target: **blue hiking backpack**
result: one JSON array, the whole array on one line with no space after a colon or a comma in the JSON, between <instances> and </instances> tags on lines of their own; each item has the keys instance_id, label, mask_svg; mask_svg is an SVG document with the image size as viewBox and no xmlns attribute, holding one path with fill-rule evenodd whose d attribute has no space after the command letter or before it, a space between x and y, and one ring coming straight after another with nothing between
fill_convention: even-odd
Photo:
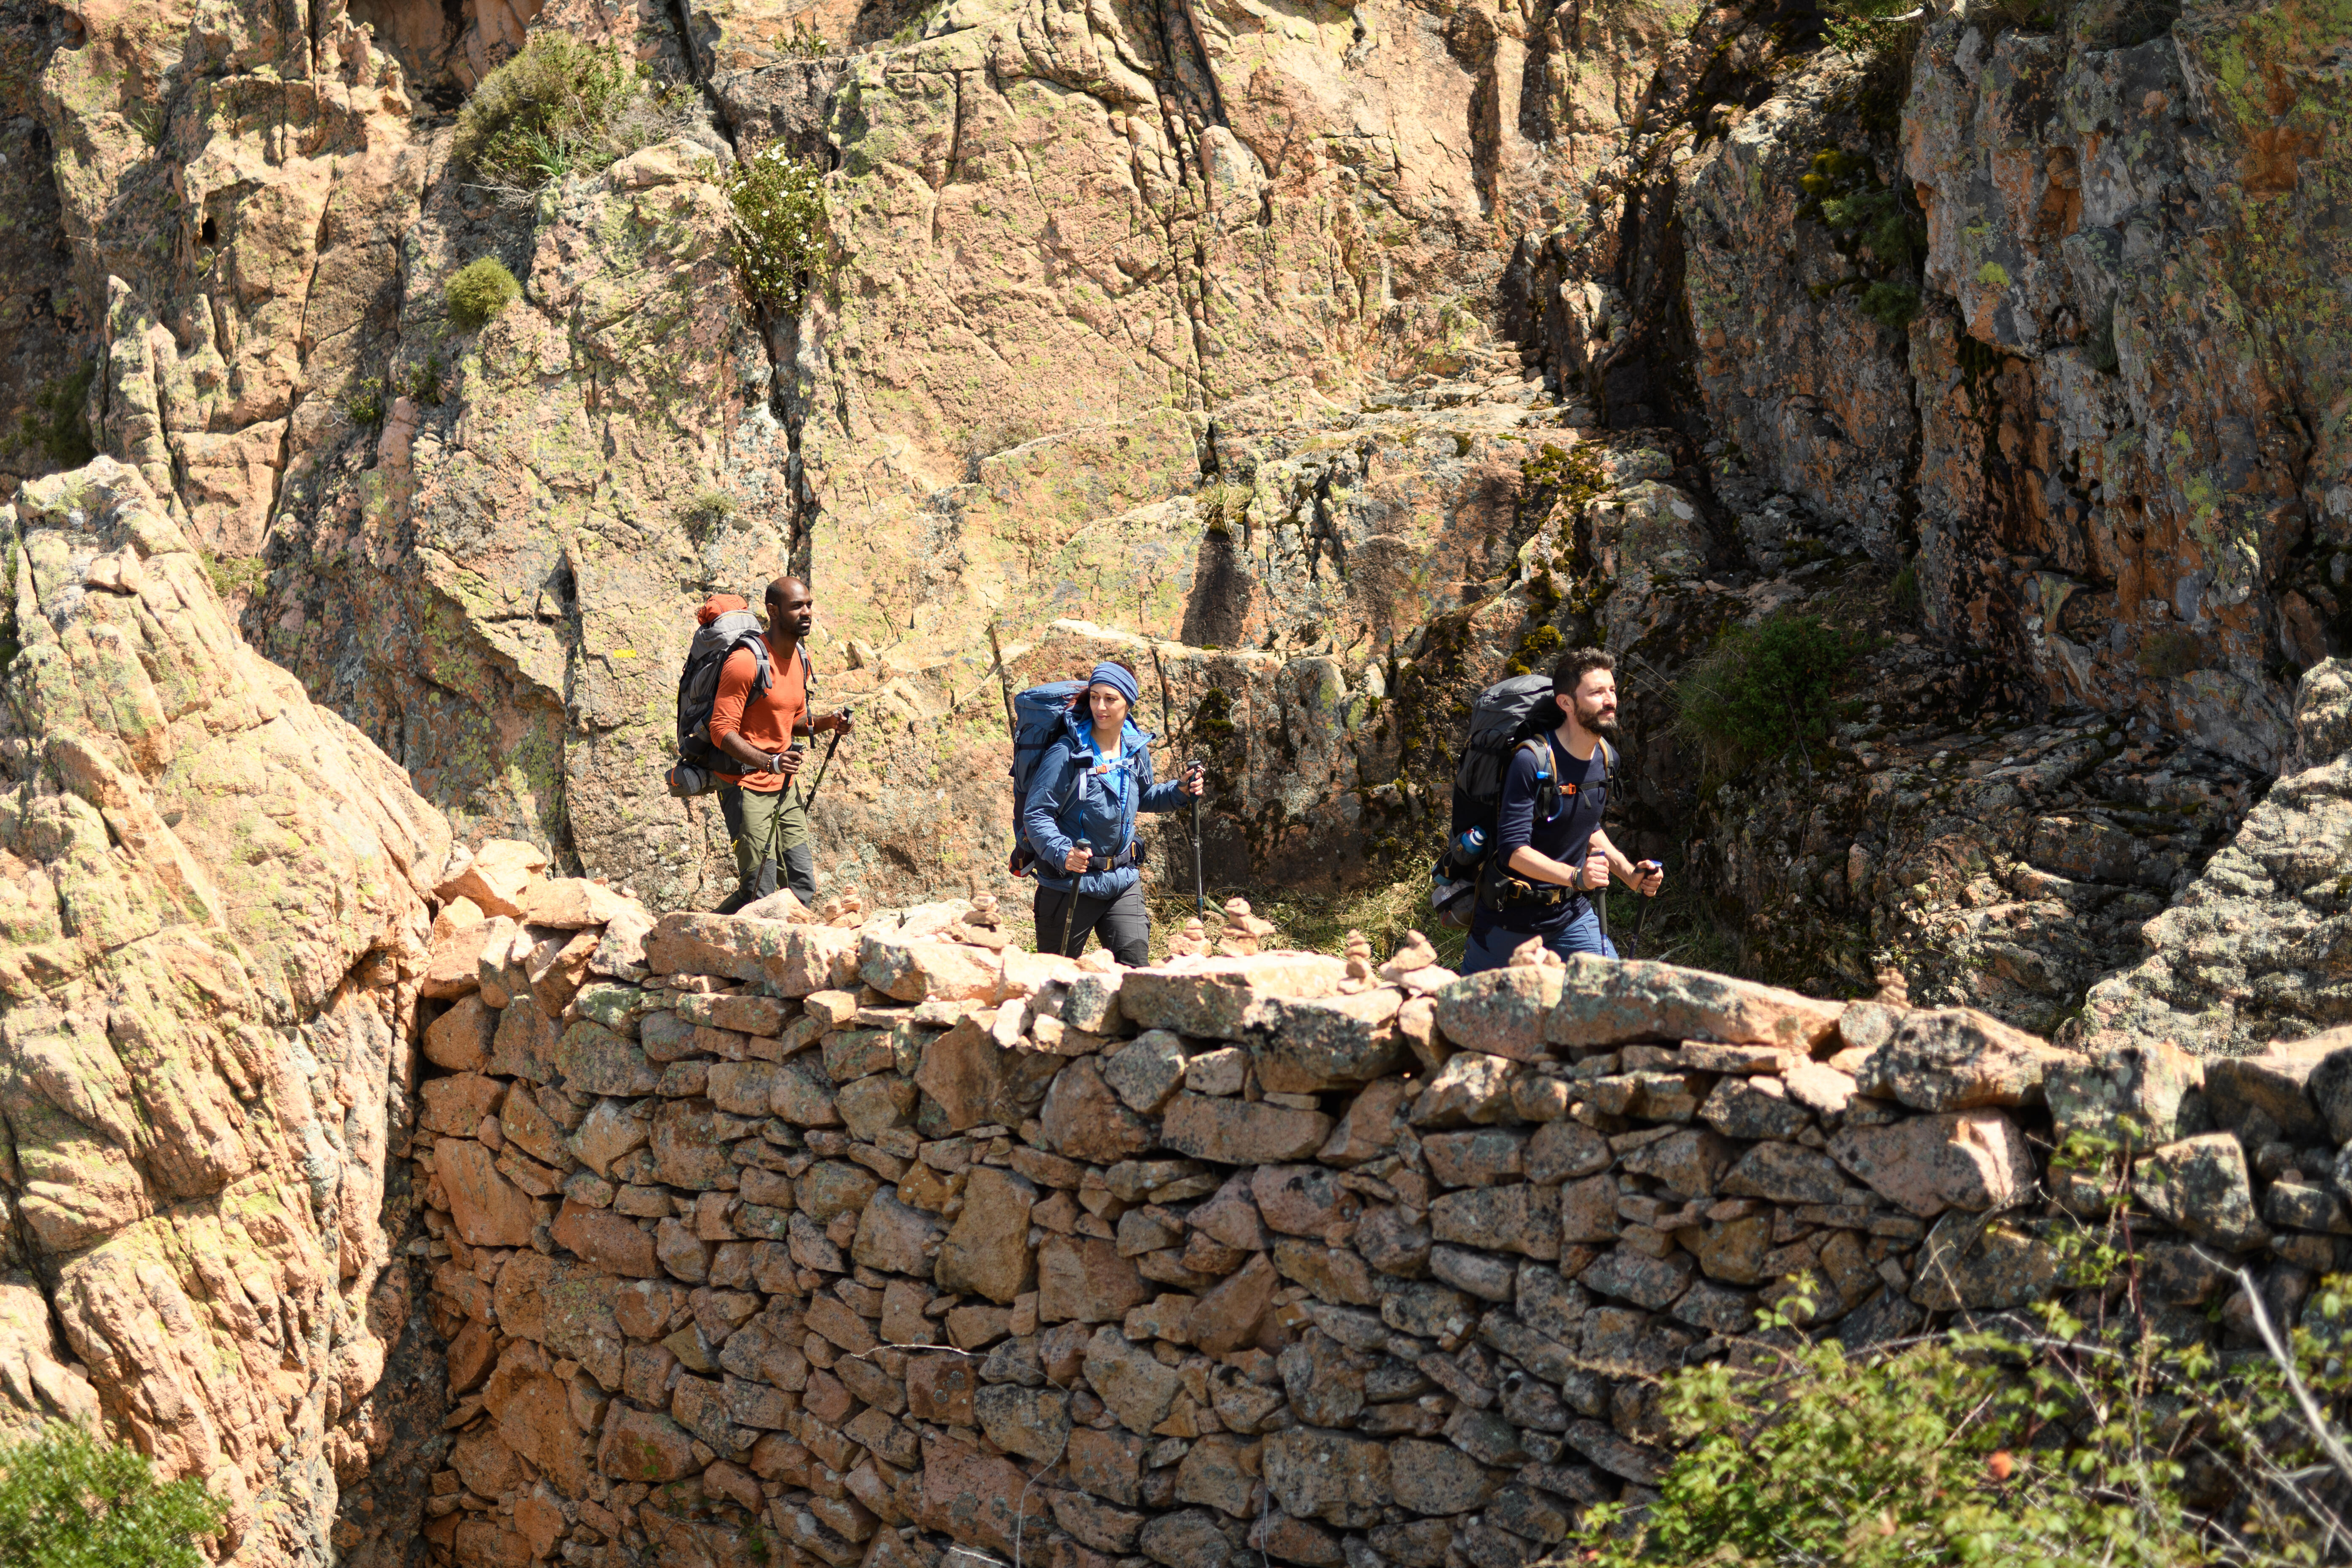
<instances>
[{"instance_id":1,"label":"blue hiking backpack","mask_svg":"<svg viewBox=\"0 0 2352 1568\"><path fill-rule=\"evenodd\" d=\"M1014 721L1013 756L1011 768L1013 843L1007 867L1012 876L1024 876L1036 856L1027 839L1024 819L1024 806L1030 782L1042 755L1058 740L1066 715L1087 689L1087 680L1068 679L1033 686L1013 698Z\"/></svg>"}]
</instances>

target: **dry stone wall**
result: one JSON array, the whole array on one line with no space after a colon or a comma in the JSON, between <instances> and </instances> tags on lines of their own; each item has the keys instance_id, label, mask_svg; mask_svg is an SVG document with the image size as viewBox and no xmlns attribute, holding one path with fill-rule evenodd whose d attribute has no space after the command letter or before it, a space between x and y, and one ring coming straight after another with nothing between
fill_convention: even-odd
<instances>
[{"instance_id":1,"label":"dry stone wall","mask_svg":"<svg viewBox=\"0 0 2352 1568\"><path fill-rule=\"evenodd\" d=\"M1013 1559L1077 1568L1218 1568L1252 1552L1313 1568L1511 1568L1543 1556L1595 1501L1645 1495L1664 1467L1657 1375L1724 1352L1768 1305L1858 1346L2060 1290L2059 1228L2131 1202L2150 1313L2168 1333L2210 1335L2234 1251L2288 1317L2352 1231L2332 1182L2335 1142L2352 1132L2352 1044L2334 1038L2210 1065L2159 1044L2094 1061L1966 1009L1833 1003L1657 963L1521 965L1463 979L1409 950L1390 962L1248 950L1127 971L1008 949L989 910L946 902L871 918L775 900L743 917L617 910L607 928L535 926L536 910L587 912L587 883L532 881L510 867L506 917L443 922L414 1157L425 1191L430 1317L448 1340L447 1451L433 1478L426 1536L457 1563L817 1563L881 1568ZM2077 1131L2141 1149L2129 1194L2096 1162L2047 1163Z\"/></svg>"}]
</instances>

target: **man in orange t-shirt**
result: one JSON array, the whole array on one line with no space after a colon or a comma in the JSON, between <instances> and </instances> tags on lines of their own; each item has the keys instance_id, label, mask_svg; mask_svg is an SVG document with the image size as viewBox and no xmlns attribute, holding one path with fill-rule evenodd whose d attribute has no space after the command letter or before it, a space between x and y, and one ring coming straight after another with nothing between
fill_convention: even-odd
<instances>
[{"instance_id":1,"label":"man in orange t-shirt","mask_svg":"<svg viewBox=\"0 0 2352 1568\"><path fill-rule=\"evenodd\" d=\"M805 756L797 736L852 729L846 710L811 721L807 711L808 660L803 645L814 624L813 595L807 584L793 576L771 582L764 595L771 677L766 689L754 692L759 660L750 647L739 647L722 666L708 731L715 746L743 767L738 773L720 773L719 805L733 845L740 887L719 909L724 914L777 890L780 865L788 886L805 903L815 901L813 845L803 793L793 782Z\"/></svg>"}]
</instances>

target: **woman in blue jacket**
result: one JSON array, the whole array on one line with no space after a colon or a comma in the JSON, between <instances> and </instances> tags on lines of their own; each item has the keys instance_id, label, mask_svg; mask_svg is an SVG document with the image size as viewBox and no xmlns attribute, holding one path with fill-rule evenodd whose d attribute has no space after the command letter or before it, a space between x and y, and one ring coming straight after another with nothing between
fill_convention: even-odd
<instances>
[{"instance_id":1,"label":"woman in blue jacket","mask_svg":"<svg viewBox=\"0 0 2352 1568\"><path fill-rule=\"evenodd\" d=\"M1140 693L1137 679L1124 665L1107 661L1096 666L1081 703L1073 704L1064 721L1066 731L1046 750L1032 775L1024 806L1024 826L1034 854L1039 888L1034 905L1038 951L1077 957L1093 932L1123 966L1140 966L1148 962L1149 921L1142 897L1134 846L1138 814L1173 811L1204 788L1197 763L1182 781L1154 786L1147 738L1128 718Z\"/></svg>"}]
</instances>

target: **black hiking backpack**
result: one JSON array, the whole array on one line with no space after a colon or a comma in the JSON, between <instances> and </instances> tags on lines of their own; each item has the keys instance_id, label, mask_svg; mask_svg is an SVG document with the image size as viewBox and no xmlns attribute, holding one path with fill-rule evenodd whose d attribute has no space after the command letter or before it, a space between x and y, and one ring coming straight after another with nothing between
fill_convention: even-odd
<instances>
[{"instance_id":1,"label":"black hiking backpack","mask_svg":"<svg viewBox=\"0 0 2352 1568\"><path fill-rule=\"evenodd\" d=\"M1522 745L1533 742L1540 744L1538 817L1548 818L1558 809L1558 782L1552 775L1549 745L1542 739L1563 721L1549 674L1538 672L1507 679L1483 690L1474 703L1467 739L1458 756L1453 788L1447 847L1433 866L1432 906L1448 924L1469 925L1480 875L1496 835L1503 785L1512 754ZM1601 740L1604 776L1613 780L1615 751L1609 742Z\"/></svg>"},{"instance_id":2,"label":"black hiking backpack","mask_svg":"<svg viewBox=\"0 0 2352 1568\"><path fill-rule=\"evenodd\" d=\"M709 728L721 672L729 657L740 647L751 647L759 664L751 694L755 697L766 691L773 676L761 623L744 600L731 595L711 595L698 611L698 626L690 644L678 685L676 713L677 763L666 775L669 793L683 798L700 795L719 786L718 771L739 772L741 765L727 756L710 740Z\"/></svg>"}]
</instances>

